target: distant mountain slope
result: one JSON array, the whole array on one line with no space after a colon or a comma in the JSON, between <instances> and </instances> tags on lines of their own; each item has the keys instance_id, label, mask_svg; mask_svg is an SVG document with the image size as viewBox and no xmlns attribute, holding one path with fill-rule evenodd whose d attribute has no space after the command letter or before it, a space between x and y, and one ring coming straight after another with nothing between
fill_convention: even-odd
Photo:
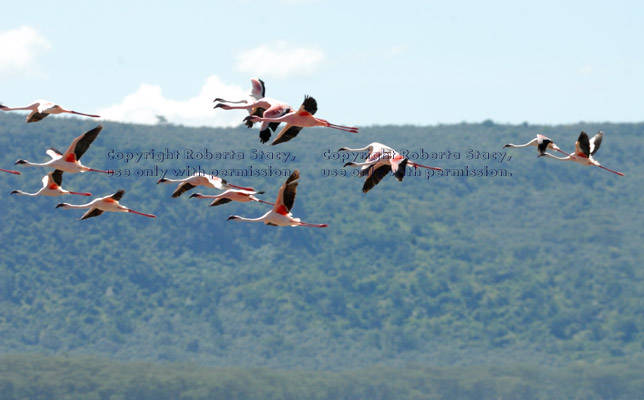
<instances>
[{"instance_id":1,"label":"distant mountain slope","mask_svg":"<svg viewBox=\"0 0 644 400\"><path fill-rule=\"evenodd\" d=\"M14 189L36 192L47 169L12 165L18 157L41 163L51 145L63 151L73 138L97 125L96 121L53 117L36 124L25 124L23 116L0 114L0 168L20 169L22 176L0 174L1 233L0 257L0 353L25 352L95 354L120 359L190 361L211 365L322 369L353 368L379 363L470 364L501 362L565 364L572 360L623 357L641 359L644 323L643 218L644 174L639 164L644 124L579 124L562 126L500 125L489 121L479 124L364 127L358 135L321 128L305 128L295 140L274 147L260 144L256 129L210 129L167 125L147 126L102 122L104 129L81 160L94 168L115 170L115 176L94 173L64 174L63 187L104 196L124 188L123 205L159 216L155 219L111 212L80 222L81 210L55 209L57 202L83 203L88 198L31 198L8 195ZM233 184L264 190L263 200L273 201L280 185L295 167L302 172L293 214L305 221L330 224L326 229L280 228L225 220L231 213L256 218L268 209L262 204L230 204L208 208L209 201L188 198L191 192L218 193L214 189L197 188L173 200L174 185L156 185L159 176L174 177L194 169L217 173ZM402 183L389 176L367 194L361 192L362 180L354 176L327 176L351 172L337 151L341 146L362 147L375 140L409 152L419 163L444 168L444 176L407 176ZM607 133L596 158L606 166L626 173L622 178L596 168L538 158L534 148L502 150L504 143L523 143L542 132L570 152L581 129L592 135L600 129ZM458 176L473 170L477 176Z\"/></svg>"}]
</instances>

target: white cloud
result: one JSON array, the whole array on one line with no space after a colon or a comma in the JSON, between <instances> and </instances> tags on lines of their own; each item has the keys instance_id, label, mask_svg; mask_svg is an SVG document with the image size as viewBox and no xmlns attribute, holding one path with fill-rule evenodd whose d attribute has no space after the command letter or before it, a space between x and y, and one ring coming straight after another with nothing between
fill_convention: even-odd
<instances>
[{"instance_id":1,"label":"white cloud","mask_svg":"<svg viewBox=\"0 0 644 400\"><path fill-rule=\"evenodd\" d=\"M23 26L17 29L0 32L0 76L8 76L35 73L38 69L34 62L39 51L51 48L50 43L34 29L28 26Z\"/></svg>"},{"instance_id":2,"label":"white cloud","mask_svg":"<svg viewBox=\"0 0 644 400\"><path fill-rule=\"evenodd\" d=\"M299 75L312 75L325 57L324 51L318 49L302 47L292 47L283 41L279 41L272 44L265 44L250 50L244 51L237 55L238 63L237 68L239 71L246 72L254 76L266 76L282 78Z\"/></svg>"},{"instance_id":3,"label":"white cloud","mask_svg":"<svg viewBox=\"0 0 644 400\"><path fill-rule=\"evenodd\" d=\"M404 52L405 52L407 48L407 44L405 43L400 43L395 46L389 50L388 55L388 56L393 57L400 55Z\"/></svg>"},{"instance_id":4,"label":"white cloud","mask_svg":"<svg viewBox=\"0 0 644 400\"><path fill-rule=\"evenodd\" d=\"M213 100L217 97L235 101L244 97L250 92L250 81L247 88L225 84L216 76L208 77L199 94L194 97L184 100L172 100L164 97L160 86L142 83L135 92L128 95L118 104L98 110L97 113L103 118L114 121L148 124L154 124L158 122L157 116L163 116L168 122L192 126L207 126L230 127L240 125L246 113L246 111L213 109L214 105Z\"/></svg>"}]
</instances>

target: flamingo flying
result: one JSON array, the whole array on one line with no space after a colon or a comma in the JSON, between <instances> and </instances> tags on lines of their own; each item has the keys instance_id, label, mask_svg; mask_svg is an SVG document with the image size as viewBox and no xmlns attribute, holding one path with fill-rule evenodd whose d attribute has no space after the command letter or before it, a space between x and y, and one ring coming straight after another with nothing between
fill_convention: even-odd
<instances>
[{"instance_id":1,"label":"flamingo flying","mask_svg":"<svg viewBox=\"0 0 644 400\"><path fill-rule=\"evenodd\" d=\"M564 161L574 161L586 166L593 165L601 168L618 175L623 176L625 175L623 173L610 169L603 166L592 157L598 150L602 141L604 133L600 131L590 140L586 132L582 131L579 136L577 141L575 144L575 152L572 154L567 154L567 157L558 157L546 152L538 156L540 157L544 156Z\"/></svg>"},{"instance_id":2,"label":"flamingo flying","mask_svg":"<svg viewBox=\"0 0 644 400\"><path fill-rule=\"evenodd\" d=\"M219 102L214 108L221 108L226 110L237 109L247 109L249 114L265 118L278 118L292 111L293 107L281 101L265 97L243 105L233 106ZM271 130L275 132L280 123L264 121L261 126L259 136L262 143L267 143L271 136ZM245 120L245 122L249 122L248 127L252 127L252 121Z\"/></svg>"},{"instance_id":3,"label":"flamingo flying","mask_svg":"<svg viewBox=\"0 0 644 400\"><path fill-rule=\"evenodd\" d=\"M539 154L542 155L546 152L547 149L551 149L562 153L568 155L568 153L563 152L552 140L545 136L537 133L537 137L526 143L521 145L509 144L504 145L503 148L519 148L531 146L536 146Z\"/></svg>"},{"instance_id":4,"label":"flamingo flying","mask_svg":"<svg viewBox=\"0 0 644 400\"><path fill-rule=\"evenodd\" d=\"M0 171L9 173L17 175L21 175L20 172L12 170L2 169L0 167Z\"/></svg>"},{"instance_id":5,"label":"flamingo flying","mask_svg":"<svg viewBox=\"0 0 644 400\"><path fill-rule=\"evenodd\" d=\"M67 113L91 117L95 118L99 118L99 115L88 114L66 109L61 106L45 100L38 100L28 106L23 107L11 108L0 104L0 110L6 111L29 110L32 112L26 117L26 123L36 122L41 120L51 114L56 114Z\"/></svg>"},{"instance_id":6,"label":"flamingo flying","mask_svg":"<svg viewBox=\"0 0 644 400\"><path fill-rule=\"evenodd\" d=\"M43 187L39 191L35 193L27 193L20 190L15 190L10 193L15 194L30 196L36 196L40 195L51 196L57 196L69 194L78 195L89 196L93 195L91 193L81 192L74 192L66 190L61 187L62 183L62 177L63 171L56 169L48 174L42 178Z\"/></svg>"},{"instance_id":7,"label":"flamingo flying","mask_svg":"<svg viewBox=\"0 0 644 400\"><path fill-rule=\"evenodd\" d=\"M83 209L90 208L80 219L81 220L101 215L104 211L113 212L128 212L152 218L156 218L155 215L135 211L119 204L119 202L126 191L120 188L117 192L111 195L95 199L86 204L78 205L74 205L66 203L59 203L55 208L74 209Z\"/></svg>"},{"instance_id":8,"label":"flamingo flying","mask_svg":"<svg viewBox=\"0 0 644 400\"><path fill-rule=\"evenodd\" d=\"M229 216L227 220L258 222L262 222L267 225L278 226L302 226L323 228L329 226L326 224L314 224L303 222L298 218L294 218L290 211L294 203L299 176L299 170L295 169L293 172L280 188L275 202L272 209L262 216L258 218L246 218L235 215Z\"/></svg>"},{"instance_id":9,"label":"flamingo flying","mask_svg":"<svg viewBox=\"0 0 644 400\"><path fill-rule=\"evenodd\" d=\"M228 203L232 201L243 202L247 202L254 201L272 205L274 204L269 202L259 199L253 195L258 194L263 194L264 192L251 191L245 190L233 189L229 189L224 192L218 195L204 195L199 193L195 193L190 196L190 199L194 197L200 199L209 198L214 199L210 205L211 206L217 206Z\"/></svg>"},{"instance_id":10,"label":"flamingo flying","mask_svg":"<svg viewBox=\"0 0 644 400\"><path fill-rule=\"evenodd\" d=\"M180 196L184 193L198 186L202 186L210 188L215 188L220 190L236 188L237 189L251 191L256 191L252 188L246 187L242 187L230 184L224 179L211 175L206 175L196 174L189 177L181 179L174 179L162 178L157 181L157 184L162 183L166 184L179 183L177 189L173 192L172 197L176 198Z\"/></svg>"},{"instance_id":11,"label":"flamingo flying","mask_svg":"<svg viewBox=\"0 0 644 400\"><path fill-rule=\"evenodd\" d=\"M42 166L49 167L70 173L76 173L89 171L107 173L111 173L111 171L106 171L94 169L85 166L80 163L80 159L96 138L102 129L101 124L95 128L82 134L73 140L67 150L63 153L52 147L45 152L51 157L50 161L43 163L34 163L21 159L16 161L16 164L27 166Z\"/></svg>"},{"instance_id":12,"label":"flamingo flying","mask_svg":"<svg viewBox=\"0 0 644 400\"><path fill-rule=\"evenodd\" d=\"M342 147L337 151L358 152L368 151L368 155L364 163L348 162L343 166L361 167L359 177L367 176L362 189L363 193L366 193L376 185L391 171L398 181L402 181L405 175L406 165L416 168L420 167L435 170L442 170L441 168L422 165L411 161L397 152L393 148L376 142L374 142L363 148L357 149L353 149Z\"/></svg>"},{"instance_id":13,"label":"flamingo flying","mask_svg":"<svg viewBox=\"0 0 644 400\"><path fill-rule=\"evenodd\" d=\"M254 76L251 80L251 91L247 94L245 99L240 100L236 101L227 100L220 98L216 98L214 102L226 103L235 104L246 104L254 102L260 99L265 97L265 83L260 79ZM249 114L255 114L262 116L264 109L248 109ZM254 124L250 121L246 121L246 126L250 129ZM218 108L217 106L214 108Z\"/></svg>"},{"instance_id":14,"label":"flamingo flying","mask_svg":"<svg viewBox=\"0 0 644 400\"><path fill-rule=\"evenodd\" d=\"M249 121L285 122L286 125L280 132L270 145L274 145L288 141L295 137L301 130L302 128L320 126L332 128L354 133L358 133L358 128L332 124L325 120L313 117L317 110L317 101L312 97L306 95L304 101L297 111L292 111L276 118L260 117L255 115L251 115L245 118L245 121Z\"/></svg>"}]
</instances>

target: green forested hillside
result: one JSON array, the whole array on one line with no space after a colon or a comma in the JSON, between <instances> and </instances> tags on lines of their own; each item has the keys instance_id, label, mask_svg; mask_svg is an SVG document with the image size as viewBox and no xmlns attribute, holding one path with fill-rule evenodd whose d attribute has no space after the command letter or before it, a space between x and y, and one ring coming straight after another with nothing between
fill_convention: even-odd
<instances>
[{"instance_id":1,"label":"green forested hillside","mask_svg":"<svg viewBox=\"0 0 644 400\"><path fill-rule=\"evenodd\" d=\"M156 214L156 219L113 213L79 222L82 210L55 209L57 202L82 203L87 197L31 198L8 194L15 189L36 192L47 169L12 165L19 158L42 163L50 146L63 150L73 138L97 125L97 121L51 117L36 124L25 124L21 115L0 114L0 168L20 169L22 176L0 174L1 233L0 257L0 353L87 354L122 360L193 362L213 366L324 370L353 369L376 365L515 365L564 366L576 360L595 364L617 359L641 365L644 348L644 279L642 242L644 178L637 156L642 153L643 124L582 123L563 126L501 125L491 122L427 127L405 126L364 127L357 135L320 128L305 129L293 141L273 147L259 144L257 130L194 128L168 125L146 126L102 122L104 129L81 161L92 168L117 170L118 177L94 173L64 174L63 187L104 197L122 187L126 192L121 203L136 210ZM225 220L231 213L256 218L268 209L262 204L231 204L208 208L209 201L170 196L175 186L155 184L162 172L171 177L187 167L228 174L230 169L272 170L272 176L223 176L231 183L265 190L264 200L272 201L288 173L297 167L302 174L293 214L308 222L329 224L328 229L280 228ZM361 193L362 181L354 176L326 176L333 170L350 172L334 154L340 146L361 147L375 140L428 158L415 161L449 170L472 169L503 176L424 176L407 176L402 183L389 176L367 194ZM593 134L601 129L606 135L596 158L606 166L626 173L623 178L595 168L537 158L535 148L507 150L502 162L489 157L508 142L523 143L542 132L570 152L581 129ZM142 159L137 163L116 158L149 151L180 156L173 160ZM290 152L288 161L250 158L261 152ZM214 159L186 159L210 154ZM200 187L192 192L217 193Z\"/></svg>"},{"instance_id":2,"label":"green forested hillside","mask_svg":"<svg viewBox=\"0 0 644 400\"><path fill-rule=\"evenodd\" d=\"M631 363L594 365L583 363L575 363L564 368L548 368L523 365L501 366L453 366L443 367L412 365L396 368L382 365L359 370L337 371L286 371L263 368L210 368L187 364L155 364L136 362L125 363L80 356L72 357L22 355L18 356L0 356L0 396L5 400L42 399L125 400L200 400L255 399L278 400L290 399L335 400L433 400L444 399L513 400L622 399L627 400L641 398L644 388L644 378L639 365Z\"/></svg>"}]
</instances>

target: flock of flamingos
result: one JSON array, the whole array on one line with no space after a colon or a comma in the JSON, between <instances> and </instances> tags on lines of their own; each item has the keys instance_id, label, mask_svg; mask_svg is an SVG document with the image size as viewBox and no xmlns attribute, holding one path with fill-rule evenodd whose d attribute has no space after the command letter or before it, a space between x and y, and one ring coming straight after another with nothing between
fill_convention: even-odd
<instances>
[{"instance_id":1,"label":"flock of flamingos","mask_svg":"<svg viewBox=\"0 0 644 400\"><path fill-rule=\"evenodd\" d=\"M247 110L249 115L242 121L250 128L260 121L259 135L261 143L267 143L280 124L285 123L270 145L275 145L286 142L296 137L303 128L321 126L354 133L358 133L358 128L333 124L314 115L317 111L317 101L308 95L297 110L286 103L265 96L265 84L260 78L251 78L252 89L245 98L237 100L214 99L215 109L220 108L224 110L241 109ZM328 224L312 224L293 217L290 211L294 203L300 172L296 168L279 189L274 204L255 197L263 193L252 188L233 185L216 176L198 174L182 179L159 179L158 183L170 184L179 183L171 197L177 197L198 186L223 190L219 195L193 194L189 197L213 199L211 206L216 206L233 201L242 202L254 201L269 204L273 207L259 218L245 218L233 214L227 220L259 222L275 226L303 226L323 228ZM75 138L64 153L52 148L45 150L51 159L43 163L35 163L20 159L15 164L25 166L37 166L53 168L52 172L42 178L42 188L33 194L17 190L10 193L31 196L57 196L69 194L87 196L92 193L67 191L61 187L63 172L74 173L91 171L107 173L111 172L90 168L81 164L80 159L103 128L99 125ZM391 172L397 180L402 181L405 175L406 167L440 169L419 164L404 157L391 147L375 142L358 149L342 147L337 151L356 152L367 152L367 158L363 163L349 162L343 166L360 167L359 176L365 178L362 190L365 194ZM563 151L549 138L541 135L524 144L506 144L503 148L537 147L538 157L547 157L565 161L573 161L586 166L593 165L621 176L625 174L605 167L593 158L600 146L604 135L601 131L591 138L582 130L575 144L575 151L570 154ZM95 199L85 204L60 203L55 207L67 209L88 209L80 220L98 216L105 212L128 212L154 218L155 215L139 212L126 207L119 203L125 191L121 188L116 193ZM72 111L47 101L39 100L28 106L12 108L0 104L1 111L28 110L27 123L40 121L51 114L67 113L96 118L101 116ZM562 153L565 157L559 157L547 152L548 149ZM21 175L18 171L0 169L3 172Z\"/></svg>"}]
</instances>

